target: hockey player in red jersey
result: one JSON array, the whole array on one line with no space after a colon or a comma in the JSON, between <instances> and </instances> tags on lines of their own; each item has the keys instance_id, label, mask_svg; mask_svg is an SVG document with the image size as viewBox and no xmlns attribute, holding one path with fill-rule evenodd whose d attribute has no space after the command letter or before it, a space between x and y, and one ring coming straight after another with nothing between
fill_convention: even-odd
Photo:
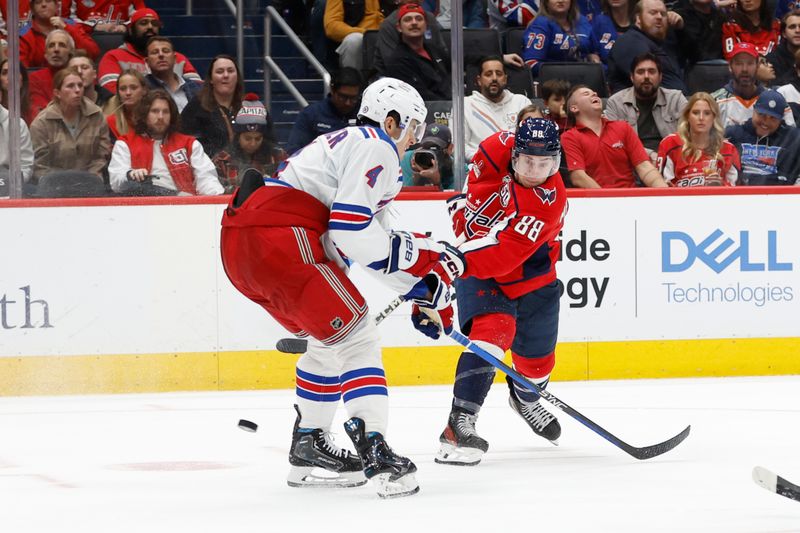
<instances>
[{"instance_id":1,"label":"hockey player in red jersey","mask_svg":"<svg viewBox=\"0 0 800 533\"><path fill-rule=\"evenodd\" d=\"M555 268L560 248L559 237L567 207L565 188L559 172L560 144L557 126L552 121L529 117L520 124L517 133L499 132L484 140L472 161L463 210L451 202L455 232L468 240L459 247L466 269L455 282L460 326L472 340L500 359L511 348L514 368L537 385L545 388L554 365L561 287ZM435 462L446 464L476 465L488 448L488 443L474 430L477 416L494 379L495 368L473 353L464 351L457 365L452 406L446 427L440 438L441 446ZM510 407L522 417L536 434L556 443L561 431L558 420L540 404L538 395L509 381ZM435 338L439 333L435 327L414 314L415 326Z\"/></svg>"},{"instance_id":2,"label":"hockey player in red jersey","mask_svg":"<svg viewBox=\"0 0 800 533\"><path fill-rule=\"evenodd\" d=\"M291 333L309 337L307 352L296 362L297 415L289 457L291 466L288 482L291 486L358 486L373 478L381 497L405 496L417 492L414 463L392 451L385 441L388 413L388 394L377 330L368 315L367 303L347 275L349 262L355 261L394 290L437 312L452 327L449 287L439 279L449 279L440 262L448 246L423 237L388 229L386 208L402 187L400 160L406 148L420 139L427 110L417 91L403 81L383 77L365 89L358 115L359 125L322 135L283 162L270 179L248 171L222 219L221 254L226 274L237 289L266 310ZM344 425L358 453L357 457L335 445L328 434L340 398L351 418ZM329 471L327 476L315 475L315 467Z\"/></svg>"}]
</instances>

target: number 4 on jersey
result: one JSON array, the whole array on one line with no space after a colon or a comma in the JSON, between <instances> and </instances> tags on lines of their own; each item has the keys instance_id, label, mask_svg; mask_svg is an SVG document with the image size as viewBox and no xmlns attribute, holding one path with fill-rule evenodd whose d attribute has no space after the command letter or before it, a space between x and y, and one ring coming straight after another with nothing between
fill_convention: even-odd
<instances>
[{"instance_id":1,"label":"number 4 on jersey","mask_svg":"<svg viewBox=\"0 0 800 533\"><path fill-rule=\"evenodd\" d=\"M383 166L379 165L374 167L366 172L367 183L370 188L374 188L378 177L380 173L383 169Z\"/></svg>"}]
</instances>

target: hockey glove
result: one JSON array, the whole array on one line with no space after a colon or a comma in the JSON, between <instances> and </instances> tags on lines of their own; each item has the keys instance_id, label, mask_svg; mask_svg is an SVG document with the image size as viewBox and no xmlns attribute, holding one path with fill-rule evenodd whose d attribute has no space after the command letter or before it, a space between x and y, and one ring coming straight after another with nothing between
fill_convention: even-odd
<instances>
[{"instance_id":1,"label":"hockey glove","mask_svg":"<svg viewBox=\"0 0 800 533\"><path fill-rule=\"evenodd\" d=\"M460 237L465 233L466 219L466 194L460 193L447 199L446 204L451 221L453 231L456 237Z\"/></svg>"},{"instance_id":2,"label":"hockey glove","mask_svg":"<svg viewBox=\"0 0 800 533\"><path fill-rule=\"evenodd\" d=\"M384 270L385 274L392 274L399 271L403 271L419 278L423 277L441 260L441 255L445 248L443 244L421 235L401 231L391 233L389 255L385 263L379 266L385 266Z\"/></svg>"},{"instance_id":3,"label":"hockey glove","mask_svg":"<svg viewBox=\"0 0 800 533\"><path fill-rule=\"evenodd\" d=\"M412 313L411 317L413 326L419 331L425 335L435 340L439 338L442 330L448 335L453 329L453 311L451 306L439 311L421 307L415 303L412 307Z\"/></svg>"},{"instance_id":4,"label":"hockey glove","mask_svg":"<svg viewBox=\"0 0 800 533\"><path fill-rule=\"evenodd\" d=\"M450 285L455 278L463 274L466 266L463 255L456 249L446 243L442 243L445 249L441 256L442 258L423 280L428 289L430 297L425 299L415 299L412 311L412 322L415 328L424 334L434 339L439 339L441 329L448 335L453 329L453 312L451 301Z\"/></svg>"}]
</instances>

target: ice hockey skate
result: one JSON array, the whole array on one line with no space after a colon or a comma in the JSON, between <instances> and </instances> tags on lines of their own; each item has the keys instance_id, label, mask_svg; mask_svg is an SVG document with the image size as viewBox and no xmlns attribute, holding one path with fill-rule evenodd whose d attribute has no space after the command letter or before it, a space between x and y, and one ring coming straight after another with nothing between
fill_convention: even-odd
<instances>
[{"instance_id":1,"label":"ice hockey skate","mask_svg":"<svg viewBox=\"0 0 800 533\"><path fill-rule=\"evenodd\" d=\"M480 463L482 456L488 449L488 442L477 434L475 427L477 416L454 406L449 415L447 425L440 437L440 449L435 459L435 463L464 466L474 466Z\"/></svg>"},{"instance_id":2,"label":"ice hockey skate","mask_svg":"<svg viewBox=\"0 0 800 533\"><path fill-rule=\"evenodd\" d=\"M398 455L388 446L382 434L375 432L366 433L364 421L356 416L345 422L344 427L354 444L363 464L366 477L374 482L378 496L385 499L412 495L420 491L414 475L417 469L414 463L409 459Z\"/></svg>"},{"instance_id":3,"label":"ice hockey skate","mask_svg":"<svg viewBox=\"0 0 800 533\"><path fill-rule=\"evenodd\" d=\"M347 450L340 448L333 443L330 434L318 428L314 429L299 428L301 417L299 409L295 404L297 414L289 456L289 461L291 466L287 481L288 485L294 487L312 487L345 488L360 486L366 484L367 480L363 473L361 460L354 454Z\"/></svg>"},{"instance_id":4,"label":"ice hockey skate","mask_svg":"<svg viewBox=\"0 0 800 533\"><path fill-rule=\"evenodd\" d=\"M514 411L521 417L536 434L548 440L552 443L557 446L561 432L561 428L559 423L555 416L548 411L541 405L540 400L533 402L524 402L518 398L514 389L513 384L509 383L509 404Z\"/></svg>"}]
</instances>

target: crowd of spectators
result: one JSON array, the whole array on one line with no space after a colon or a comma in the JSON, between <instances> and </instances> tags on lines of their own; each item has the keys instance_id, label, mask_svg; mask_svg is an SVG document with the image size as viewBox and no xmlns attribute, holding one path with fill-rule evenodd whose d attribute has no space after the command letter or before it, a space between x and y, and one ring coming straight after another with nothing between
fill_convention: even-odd
<instances>
[{"instance_id":1,"label":"crowd of spectators","mask_svg":"<svg viewBox=\"0 0 800 533\"><path fill-rule=\"evenodd\" d=\"M518 47L503 50L464 49L468 86L475 88L464 97L464 151L468 162L481 140L499 130L514 130L520 113L546 117L559 125L564 148L562 173L572 187L794 185L800 176L800 133L795 126L800 110L800 12L790 0L779 0L773 14L764 0L678 0L665 4L663 0L489 0L487 12L478 0L463 1L465 27L517 31ZM20 2L21 159L25 195L72 184L66 176L80 174L83 181L118 194L221 194L234 189L243 170L254 167L269 175L282 160L320 135L353 124L361 91L374 77L388 75L408 81L428 101L451 101L450 50L441 33L450 25L449 5L435 1L322 0L324 32L336 57L331 92L299 113L284 149L275 140L270 112L256 95L245 93L243 75L234 58L223 54L212 59L204 77L162 32L162 18L140 0L96 0L89 12L84 1L33 0ZM424 137L402 162L404 184L448 189L454 186L453 154L458 146L447 123L430 123ZM597 63L602 70L611 96L601 99L595 88L558 79L542 80L533 99L509 83L510 75L525 68L535 81L543 64L551 62ZM692 67L710 63L728 65L729 81L707 92L689 93L686 74ZM9 60L0 59L0 136L8 146ZM123 44L102 54L91 36L98 31L120 33ZM7 195L9 152L0 148L0 196ZM377 32L369 67L362 63L365 31ZM5 32L6 3L0 0L0 32Z\"/></svg>"}]
</instances>

